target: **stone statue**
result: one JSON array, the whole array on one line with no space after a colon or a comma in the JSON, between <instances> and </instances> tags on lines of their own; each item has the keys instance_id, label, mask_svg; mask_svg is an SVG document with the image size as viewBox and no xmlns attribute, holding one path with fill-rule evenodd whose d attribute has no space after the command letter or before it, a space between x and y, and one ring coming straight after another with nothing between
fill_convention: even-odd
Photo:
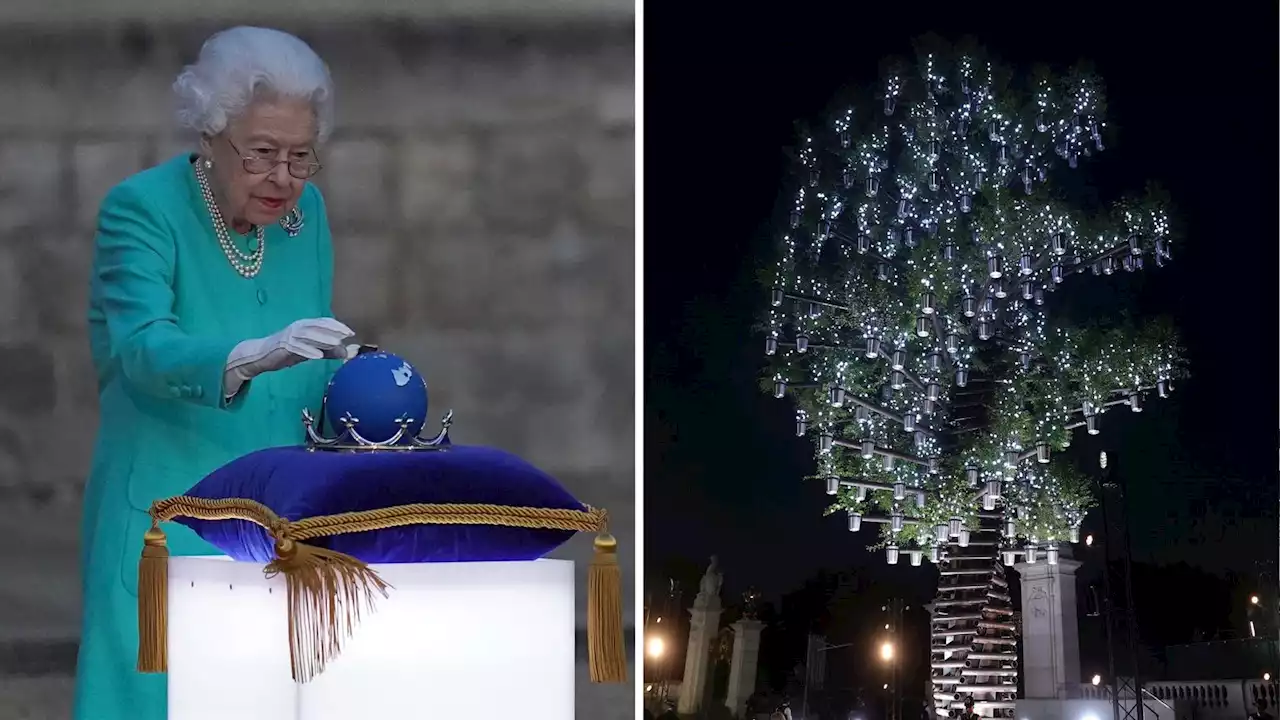
<instances>
[{"instance_id":1,"label":"stone statue","mask_svg":"<svg viewBox=\"0 0 1280 720\"><path fill-rule=\"evenodd\" d=\"M718 557L712 556L708 567L701 581L699 595L709 598L718 597L722 585L723 577L718 568Z\"/></svg>"}]
</instances>

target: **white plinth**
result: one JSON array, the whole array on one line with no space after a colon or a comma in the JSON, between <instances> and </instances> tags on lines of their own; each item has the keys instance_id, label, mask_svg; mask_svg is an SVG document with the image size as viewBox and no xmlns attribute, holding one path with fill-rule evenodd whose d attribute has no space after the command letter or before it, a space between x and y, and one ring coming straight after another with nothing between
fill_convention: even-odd
<instances>
[{"instance_id":1,"label":"white plinth","mask_svg":"<svg viewBox=\"0 0 1280 720\"><path fill-rule=\"evenodd\" d=\"M363 617L339 657L311 682L298 685L291 680L285 582L282 577L266 580L261 565L214 557L178 557L169 559L169 720L312 720L418 718L520 718L524 720L570 720L574 717L575 628L573 563L562 561L374 565L381 577L393 587L388 598L378 598L375 612Z\"/></svg>"}]
</instances>

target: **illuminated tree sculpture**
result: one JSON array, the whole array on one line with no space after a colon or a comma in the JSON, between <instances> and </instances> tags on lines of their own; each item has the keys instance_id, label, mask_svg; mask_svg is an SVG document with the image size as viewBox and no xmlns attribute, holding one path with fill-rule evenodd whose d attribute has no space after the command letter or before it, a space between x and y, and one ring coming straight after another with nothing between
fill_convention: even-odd
<instances>
[{"instance_id":1,"label":"illuminated tree sculpture","mask_svg":"<svg viewBox=\"0 0 1280 720\"><path fill-rule=\"evenodd\" d=\"M826 125L802 132L795 154L794 189L783 211L776 262L770 269L771 304L764 322L768 390L797 404L796 433L814 440L819 476L853 531L876 522L888 562L949 562L976 532L989 532L995 540L982 543L988 561L1056 561L1061 542L1077 542L1081 518L1093 501L1085 477L1056 452L1069 446L1074 429L1098 433L1107 412L1120 406L1139 413L1152 390L1163 398L1184 372L1176 337L1166 321L1137 326L1107 318L1083 328L1052 320L1079 273L1133 272L1168 262L1173 239L1163 197L1155 190L1107 208L1094 207L1077 165L1103 150L1108 131L1102 83L1082 67L1061 76L1042 69L1020 84L976 48L950 48L933 41L912 64L890 63L870 102L839 109Z\"/></svg>"}]
</instances>

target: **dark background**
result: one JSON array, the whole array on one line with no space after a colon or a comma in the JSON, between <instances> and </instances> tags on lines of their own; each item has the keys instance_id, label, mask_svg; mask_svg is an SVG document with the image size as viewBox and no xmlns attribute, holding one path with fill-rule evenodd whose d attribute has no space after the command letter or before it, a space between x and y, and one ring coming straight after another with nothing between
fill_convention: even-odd
<instances>
[{"instance_id":1,"label":"dark background","mask_svg":"<svg viewBox=\"0 0 1280 720\"><path fill-rule=\"evenodd\" d=\"M1277 484L1276 473L1277 63L1275 10L1232 1L1184 8L1130 5L1064 6L911 3L845 10L837 3L788 2L757 12L645 8L645 580L655 608L663 608L668 579L676 578L688 603L710 555L717 554L725 574L724 601L731 607L749 585L762 591L770 624L761 660L765 682L780 686L802 654L805 630L821 629L835 642L853 642L849 686L873 682L856 671L872 651L867 628L878 602L868 594L897 594L922 603L931 597L936 576L929 568L891 567L865 549L874 533L848 534L843 517L823 518L823 488L801 481L812 469L812 446L793 436L793 407L758 390L763 341L750 330L768 295L755 276L774 241L772 218L787 177L783 147L793 142L795 121L817 119L842 86L873 83L885 55L911 56L913 38L932 31L954 41L971 34L999 59L1025 72L1036 61L1062 66L1089 59L1106 82L1109 123L1119 128L1106 151L1080 163L1106 200L1155 180L1172 194L1182 239L1169 266L1130 276L1072 280L1064 289L1075 311L1105 315L1126 307L1140 317L1168 313L1180 327L1192 374L1167 401L1152 400L1143 414L1109 413L1100 436L1077 434L1071 454L1092 470L1100 448L1109 451L1115 475L1129 487L1138 605L1144 641L1153 648L1241 631L1243 599L1260 587L1275 588ZM1097 581L1099 562L1078 545L1085 584ZM1098 666L1100 647L1086 636L1083 663ZM921 687L927 672L927 655L915 667ZM1099 527L1095 510L1085 531Z\"/></svg>"}]
</instances>

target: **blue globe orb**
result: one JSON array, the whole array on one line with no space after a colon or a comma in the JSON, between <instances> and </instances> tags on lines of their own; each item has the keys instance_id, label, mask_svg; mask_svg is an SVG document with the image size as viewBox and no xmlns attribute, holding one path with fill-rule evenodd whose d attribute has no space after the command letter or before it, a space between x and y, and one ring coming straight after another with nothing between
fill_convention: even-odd
<instances>
[{"instance_id":1,"label":"blue globe orb","mask_svg":"<svg viewBox=\"0 0 1280 720\"><path fill-rule=\"evenodd\" d=\"M399 419L408 417L413 420L405 432L415 437L424 426L428 409L428 394L425 380L410 363L391 353L376 351L358 355L347 362L332 376L326 394L326 421L333 433L340 434L345 429L341 421L348 414L359 421L355 429L364 439L374 442L385 442L391 439L399 429Z\"/></svg>"}]
</instances>

